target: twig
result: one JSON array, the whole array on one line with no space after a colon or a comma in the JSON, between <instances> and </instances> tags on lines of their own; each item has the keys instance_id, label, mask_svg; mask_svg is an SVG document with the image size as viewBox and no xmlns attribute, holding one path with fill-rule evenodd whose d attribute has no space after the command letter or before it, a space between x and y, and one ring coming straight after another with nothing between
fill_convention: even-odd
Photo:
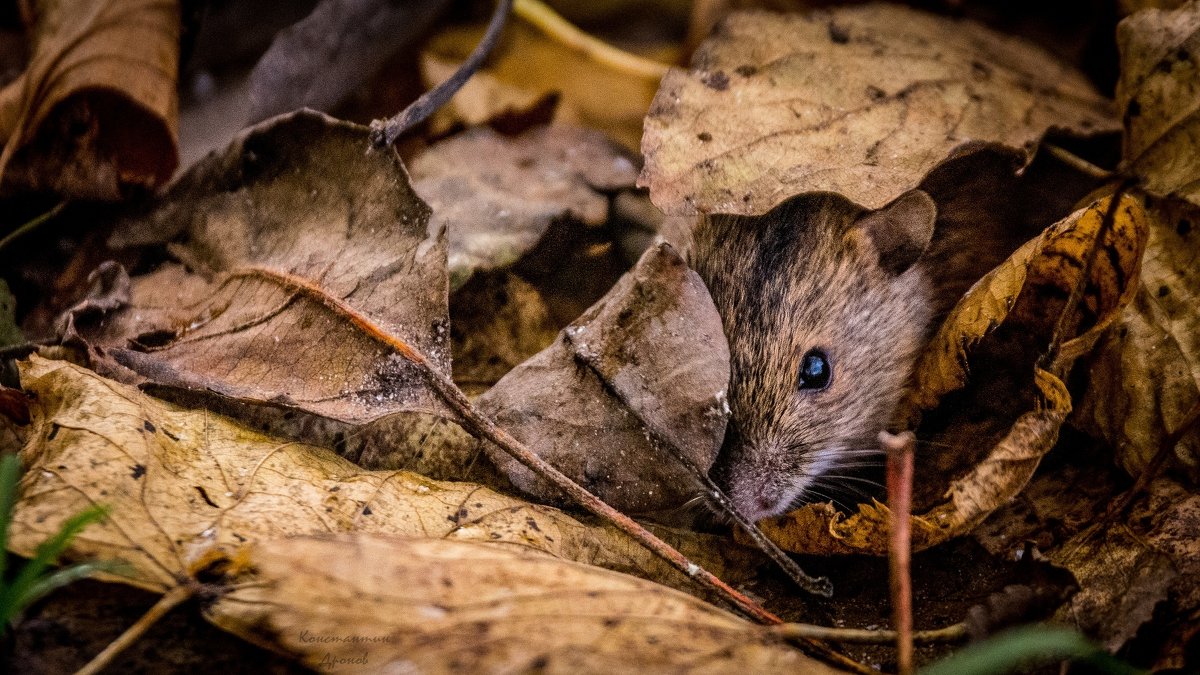
<instances>
[{"instance_id":1,"label":"twig","mask_svg":"<svg viewBox=\"0 0 1200 675\"><path fill-rule=\"evenodd\" d=\"M584 32L566 20L539 0L516 0L513 8L514 14L533 25L564 46L579 51L586 57L613 70L635 76L657 81L665 75L669 67L665 64L624 51L606 43Z\"/></svg>"},{"instance_id":2,"label":"twig","mask_svg":"<svg viewBox=\"0 0 1200 675\"><path fill-rule=\"evenodd\" d=\"M1104 169L1082 158L1059 146L1047 143L1043 143L1041 147L1051 156L1083 174L1099 180L1106 180L1118 175L1114 172Z\"/></svg>"},{"instance_id":3,"label":"twig","mask_svg":"<svg viewBox=\"0 0 1200 675\"><path fill-rule=\"evenodd\" d=\"M889 507L889 572L898 665L900 675L910 675L914 672L913 657L913 630L912 597L910 563L911 559L911 510L914 461L915 435L909 430L896 436L884 430L879 437L881 445L887 455L887 487Z\"/></svg>"},{"instance_id":4,"label":"twig","mask_svg":"<svg viewBox=\"0 0 1200 675\"><path fill-rule=\"evenodd\" d=\"M728 515L747 533L760 549L774 562L801 588L808 592L824 597L831 597L833 592L832 584L827 577L813 577L808 574L757 527L736 509L729 498L709 476L706 470L698 466L688 454L671 440L669 436L651 420L639 415L639 420L643 423L653 442L663 447L693 475L702 483L707 495L719 509ZM622 393L608 386L597 365L587 358L579 355L591 352L578 349L570 332L563 332L566 341L576 347L576 358L592 369L611 395L632 411L636 409Z\"/></svg>"},{"instance_id":5,"label":"twig","mask_svg":"<svg viewBox=\"0 0 1200 675\"><path fill-rule=\"evenodd\" d=\"M248 267L231 272L230 277L265 277L320 302L327 308L349 321L371 338L379 342L416 366L431 387L459 417L464 426L474 435L492 442L537 475L545 479L587 510L609 522L693 580L705 587L748 616L763 624L780 624L783 620L766 610L688 558L626 515L615 509L576 483L530 450L478 411L452 380L429 363L425 356L408 344L382 330L366 317L340 299L332 296L309 280L283 272L262 267Z\"/></svg>"},{"instance_id":6,"label":"twig","mask_svg":"<svg viewBox=\"0 0 1200 675\"><path fill-rule=\"evenodd\" d=\"M1146 491L1150 482L1157 476L1182 438L1194 428L1200 420L1200 400L1193 405L1177 428L1166 437L1154 456L1141 473L1133 486L1107 510L1100 522L1109 523L1114 521L1124 513L1139 495Z\"/></svg>"},{"instance_id":7,"label":"twig","mask_svg":"<svg viewBox=\"0 0 1200 675\"><path fill-rule=\"evenodd\" d=\"M427 119L432 113L447 103L450 99L482 65L497 43L513 4L513 0L499 0L483 37L475 49L450 77L421 96L395 116L387 120L375 120L371 122L369 138L373 149L389 148L401 134Z\"/></svg>"},{"instance_id":8,"label":"twig","mask_svg":"<svg viewBox=\"0 0 1200 675\"><path fill-rule=\"evenodd\" d=\"M896 643L899 635L898 631L882 629L875 630L848 628L838 628L796 623L788 623L770 628L771 632L775 633L786 639L803 638L843 643L884 645ZM938 629L912 632L911 637L914 644L928 644L961 642L969 636L965 622Z\"/></svg>"},{"instance_id":9,"label":"twig","mask_svg":"<svg viewBox=\"0 0 1200 675\"><path fill-rule=\"evenodd\" d=\"M11 232L0 239L0 251L2 251L15 240L34 230L55 217L61 213L68 202L62 201L48 211L37 216L18 227Z\"/></svg>"},{"instance_id":10,"label":"twig","mask_svg":"<svg viewBox=\"0 0 1200 675\"><path fill-rule=\"evenodd\" d=\"M149 629L172 609L193 596L196 587L189 585L179 585L169 590L141 617L131 626L88 663L77 671L75 675L94 675L110 665L114 659L135 642Z\"/></svg>"}]
</instances>

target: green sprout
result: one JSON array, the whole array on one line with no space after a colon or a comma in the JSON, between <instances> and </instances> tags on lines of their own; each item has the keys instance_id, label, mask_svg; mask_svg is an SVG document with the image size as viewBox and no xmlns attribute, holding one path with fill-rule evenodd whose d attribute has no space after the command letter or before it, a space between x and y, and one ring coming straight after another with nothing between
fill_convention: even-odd
<instances>
[{"instance_id":1,"label":"green sprout","mask_svg":"<svg viewBox=\"0 0 1200 675\"><path fill-rule=\"evenodd\" d=\"M7 546L21 468L19 456L8 454L0 458L0 633L6 632L8 628L22 612L35 602L55 590L100 571L112 571L114 564L106 561L86 562L48 571L79 533L89 525L103 519L109 511L104 505L91 507L69 518L57 533L39 545L34 556L11 579L7 578Z\"/></svg>"},{"instance_id":2,"label":"green sprout","mask_svg":"<svg viewBox=\"0 0 1200 675\"><path fill-rule=\"evenodd\" d=\"M1146 673L1118 659L1076 631L1065 627L1042 625L1032 625L1008 630L959 651L947 658L922 669L919 675L999 675L1020 672L1031 667L1055 663L1065 660L1086 663L1096 672L1108 675L1138 675Z\"/></svg>"}]
</instances>

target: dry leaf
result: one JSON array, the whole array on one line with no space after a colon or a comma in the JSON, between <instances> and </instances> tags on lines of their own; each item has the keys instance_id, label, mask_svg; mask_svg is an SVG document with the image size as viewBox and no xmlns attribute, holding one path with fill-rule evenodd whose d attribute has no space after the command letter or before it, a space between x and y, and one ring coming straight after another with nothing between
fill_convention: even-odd
<instances>
[{"instance_id":1,"label":"dry leaf","mask_svg":"<svg viewBox=\"0 0 1200 675\"><path fill-rule=\"evenodd\" d=\"M405 410L446 415L443 401L427 388L423 375L384 341L392 338L423 354L435 369L450 371L444 236L426 233L428 207L411 191L403 165L391 151L367 154L367 129L304 110L252 128L225 150L198 164L144 218L130 219L116 236L125 245L136 243L139 232L184 229L187 243L171 248L191 269L172 264L133 280L129 307L95 321L73 311L73 330L90 344L99 369L120 379L209 393L244 402L299 410L356 424Z\"/></svg>"},{"instance_id":2,"label":"dry leaf","mask_svg":"<svg viewBox=\"0 0 1200 675\"><path fill-rule=\"evenodd\" d=\"M161 592L176 585L195 563L213 551L294 534L355 531L450 539L473 539L498 545L535 549L566 558L650 577L671 585L690 588L690 580L610 526L586 525L555 509L523 502L473 484L435 481L404 471L366 471L320 447L281 441L207 411L184 409L149 397L128 386L106 380L76 365L34 357L22 365L22 384L32 397L32 422L23 454L27 469L22 481L9 544L13 552L28 556L71 515L95 503L109 504L112 513L106 522L91 527L73 541L70 556L124 559L132 568L120 581ZM701 534L663 533L714 574L750 568L748 555Z\"/></svg>"},{"instance_id":3,"label":"dry leaf","mask_svg":"<svg viewBox=\"0 0 1200 675\"><path fill-rule=\"evenodd\" d=\"M619 510L643 512L674 507L698 493L699 483L659 442L660 437L686 453L702 471L710 467L722 442L728 411L725 395L729 379L729 354L718 313L702 281L667 244L649 249L637 265L603 298L563 331L556 343L513 370L479 399L480 408L558 469ZM562 499L557 491L496 448L487 447L489 455L519 489L543 499Z\"/></svg>"},{"instance_id":4,"label":"dry leaf","mask_svg":"<svg viewBox=\"0 0 1200 675\"><path fill-rule=\"evenodd\" d=\"M608 221L610 193L633 187L638 172L629 155L598 132L559 125L534 129L515 137L506 137L486 127L474 128L433 145L410 162L413 189L432 208L431 229L447 227L449 239L449 269L453 289L462 285L474 271L508 267L542 240L551 224L576 222L595 227Z\"/></svg>"},{"instance_id":5,"label":"dry leaf","mask_svg":"<svg viewBox=\"0 0 1200 675\"><path fill-rule=\"evenodd\" d=\"M602 130L627 148L637 149L642 133L642 120L659 82L614 71L588 60L578 52L547 38L544 34L522 22L513 22L490 57L488 66L477 74L478 84L468 85L450 103L458 118L470 123L481 123L509 110L524 108L551 93L560 95L554 121ZM452 28L432 39L425 49L429 55L445 63L460 63L479 41L483 28ZM429 87L441 82L432 78L443 74L435 68L426 70Z\"/></svg>"},{"instance_id":6,"label":"dry leaf","mask_svg":"<svg viewBox=\"0 0 1200 675\"><path fill-rule=\"evenodd\" d=\"M809 191L834 191L868 208L879 208L918 184L935 167L957 153L976 149L983 140L1021 149L1040 140L1051 126L1086 134L1116 129L1105 113L1109 106L1082 77L1036 47L969 22L952 20L893 5L874 4L800 15L751 12L731 14L697 52L690 71L672 70L665 78L647 117L642 149L647 161L639 183L650 187L653 202L669 214L712 212L752 215L764 213L787 197Z\"/></svg>"},{"instance_id":7,"label":"dry leaf","mask_svg":"<svg viewBox=\"0 0 1200 675\"><path fill-rule=\"evenodd\" d=\"M937 441L922 449L914 491L914 510L925 511L912 517L913 545L920 550L969 531L1020 491L1058 438L1058 430L1071 408L1070 395L1059 376L1035 364L1050 344L1058 319L1102 225L1111 198L1105 198L1048 228L973 286L952 311L917 362L915 380L896 417L924 438ZM1139 201L1126 195L1116 209L1113 225L1104 235L1081 300L1081 319L1075 330L1063 336L1061 355L1053 368L1065 373L1072 359L1089 349L1136 293L1140 257L1149 226ZM784 548L798 552L886 552L886 507L876 502L847 517L828 505L814 505L763 523L763 529Z\"/></svg>"},{"instance_id":8,"label":"dry leaf","mask_svg":"<svg viewBox=\"0 0 1200 675\"><path fill-rule=\"evenodd\" d=\"M678 592L632 577L564 561L530 551L503 550L478 544L357 534L332 537L300 537L260 543L230 558L227 580L232 589L206 610L209 618L219 626L258 643L296 656L307 666L321 671L386 672L730 672L831 674L839 672L792 649L770 631Z\"/></svg>"},{"instance_id":9,"label":"dry leaf","mask_svg":"<svg viewBox=\"0 0 1200 675\"><path fill-rule=\"evenodd\" d=\"M1119 24L1117 34L1122 66L1116 96L1125 123L1124 162L1128 169L1143 179L1143 188L1158 196L1172 195L1200 207L1200 102L1200 3L1192 2L1174 11L1150 9L1130 16Z\"/></svg>"},{"instance_id":10,"label":"dry leaf","mask_svg":"<svg viewBox=\"0 0 1200 675\"><path fill-rule=\"evenodd\" d=\"M1072 571L1079 583L1080 591L1059 612L1059 619L1071 622L1088 634L1097 636L1110 651L1116 651L1135 636L1143 625L1159 617L1177 617L1195 627L1195 611L1200 602L1200 496L1171 479L1161 478L1150 484L1147 497L1136 502L1126 521L1113 523L1089 521L1089 526L1047 554L1051 561ZM1169 637L1180 663L1155 664L1155 668L1184 667L1184 626L1176 626Z\"/></svg>"},{"instance_id":11,"label":"dry leaf","mask_svg":"<svg viewBox=\"0 0 1200 675\"><path fill-rule=\"evenodd\" d=\"M83 2L44 0L36 3L32 60L22 76L0 91L0 140L5 143L0 165L7 188L52 190L73 198L117 200L132 188L154 187L167 182L179 161L176 146L178 106L175 87L179 60L180 9L176 1L146 0L87 0Z\"/></svg>"},{"instance_id":12,"label":"dry leaf","mask_svg":"<svg viewBox=\"0 0 1200 675\"><path fill-rule=\"evenodd\" d=\"M1127 167L1144 179L1144 188L1162 197L1147 199L1147 210L1154 216L1142 268L1142 290L1124 313L1119 328L1107 335L1088 367L1088 387L1072 422L1091 434L1107 441L1115 450L1118 463L1131 475L1139 476L1171 434L1178 430L1200 398L1200 269L1200 234L1193 229L1200 224L1200 72L1200 3L1193 2L1175 11L1148 10L1122 21L1117 32L1123 66L1117 92L1127 126L1125 148ZM1175 447L1176 465L1185 469L1194 482L1200 479L1200 428L1192 428Z\"/></svg>"},{"instance_id":13,"label":"dry leaf","mask_svg":"<svg viewBox=\"0 0 1200 675\"><path fill-rule=\"evenodd\" d=\"M445 8L448 0L426 0L398 3L381 0L323 0L304 19L276 33L270 47L255 66L249 77L249 97L253 103L249 121L256 122L271 116L307 107L327 112L349 95L363 88L391 55L411 45L424 35L431 24Z\"/></svg>"}]
</instances>

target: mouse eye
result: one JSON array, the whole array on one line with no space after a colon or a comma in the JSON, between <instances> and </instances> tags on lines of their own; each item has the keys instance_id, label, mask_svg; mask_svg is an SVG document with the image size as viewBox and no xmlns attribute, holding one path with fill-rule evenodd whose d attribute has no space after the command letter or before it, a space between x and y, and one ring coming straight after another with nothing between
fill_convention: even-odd
<instances>
[{"instance_id":1,"label":"mouse eye","mask_svg":"<svg viewBox=\"0 0 1200 675\"><path fill-rule=\"evenodd\" d=\"M803 389L812 389L817 390L827 388L832 376L832 367L826 354L822 351L814 349L804 354L801 361L799 373L799 381L798 388Z\"/></svg>"}]
</instances>

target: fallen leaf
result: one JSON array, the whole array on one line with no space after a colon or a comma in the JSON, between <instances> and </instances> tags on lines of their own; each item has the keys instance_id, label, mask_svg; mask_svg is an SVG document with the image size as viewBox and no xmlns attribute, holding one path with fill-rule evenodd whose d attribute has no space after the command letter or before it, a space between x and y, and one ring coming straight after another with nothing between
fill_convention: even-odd
<instances>
[{"instance_id":1,"label":"fallen leaf","mask_svg":"<svg viewBox=\"0 0 1200 675\"><path fill-rule=\"evenodd\" d=\"M638 170L627 153L596 131L558 125L534 129L515 137L506 137L486 127L473 128L431 146L410 162L413 189L432 208L431 228L447 227L449 240L448 260L452 289L461 286L474 271L509 267L540 242L552 224L562 222L598 227L608 220L611 193L634 187Z\"/></svg>"},{"instance_id":2,"label":"fallen leaf","mask_svg":"<svg viewBox=\"0 0 1200 675\"><path fill-rule=\"evenodd\" d=\"M664 440L687 455L704 472L712 465L723 438L728 411L725 395L729 379L729 355L719 316L702 281L667 244L649 249L635 267L607 295L563 331L555 343L510 372L478 400L481 409L562 472L621 511L644 512L674 507L700 492L698 480L662 445ZM560 493L496 448L485 446L491 458L518 488L541 499L562 500Z\"/></svg>"},{"instance_id":3,"label":"fallen leaf","mask_svg":"<svg viewBox=\"0 0 1200 675\"><path fill-rule=\"evenodd\" d=\"M323 671L387 672L396 671L435 672L728 672L732 671L829 674L839 672L787 645L766 627L757 626L689 596L639 579L522 550L503 550L474 543L375 536L358 533L333 537L300 537L259 543L229 558L226 582L232 589L206 609L207 616L219 626L262 645L296 656L308 667Z\"/></svg>"},{"instance_id":4,"label":"fallen leaf","mask_svg":"<svg viewBox=\"0 0 1200 675\"><path fill-rule=\"evenodd\" d=\"M1137 501L1124 522L1090 521L1088 526L1057 548L1046 552L1051 561L1072 571L1081 589L1059 612L1058 618L1072 623L1088 634L1094 635L1111 651L1118 651L1147 624L1161 617L1192 617L1200 602L1200 553L1196 546L1200 536L1200 496L1168 477L1152 481L1145 497ZM1177 663L1156 664L1155 668L1184 667L1183 626L1175 626L1167 640L1175 643ZM1194 618L1183 623L1195 626Z\"/></svg>"},{"instance_id":5,"label":"fallen leaf","mask_svg":"<svg viewBox=\"0 0 1200 675\"><path fill-rule=\"evenodd\" d=\"M301 534L350 531L448 539L470 539L501 546L539 550L565 558L646 576L677 587L692 588L691 580L610 526L586 525L553 508L526 503L475 484L436 481L405 471L365 471L323 448L273 438L206 410L190 410L151 398L132 387L107 380L77 365L35 357L22 364L22 386L31 396L32 421L23 455L26 466L8 545L12 551L27 557L71 515L99 502L111 506L111 516L73 539L69 556L125 560L131 568L120 577L105 577L160 592L172 587L215 550L231 551L242 544ZM663 534L708 569L738 576L752 567L752 555L709 536L668 531Z\"/></svg>"},{"instance_id":6,"label":"fallen leaf","mask_svg":"<svg viewBox=\"0 0 1200 675\"><path fill-rule=\"evenodd\" d=\"M1152 223L1143 263L1142 287L1133 303L1125 309L1119 327L1107 335L1088 365L1086 389L1072 423L1113 446L1118 463L1131 475L1139 476L1170 435L1182 427L1190 409L1200 401L1200 276L1198 234L1193 228L1200 223L1200 78L1196 64L1200 57L1200 4L1190 3L1174 11L1146 10L1123 20L1117 31L1123 69L1116 93L1126 122L1125 166L1143 180L1142 187L1155 196L1146 200ZM1185 471L1193 482L1200 481L1200 429L1193 428L1174 446L1174 467Z\"/></svg>"},{"instance_id":7,"label":"fallen leaf","mask_svg":"<svg viewBox=\"0 0 1200 675\"><path fill-rule=\"evenodd\" d=\"M901 426L917 429L919 438L933 442L922 448L914 486L913 547L920 550L968 532L1021 491L1058 437L1059 428L1071 410L1071 397L1060 376L1077 356L1086 352L1115 320L1136 292L1140 259L1149 226L1139 200L1123 194L1111 228L1105 231L1080 303L1080 321L1074 330L1061 336L1061 355L1050 371L1038 363L1051 342L1066 301L1082 271L1094 239L1099 236L1111 198L1102 199L1050 227L974 285L951 312L917 361L914 381L896 416ZM827 504L813 505L760 524L764 531L788 551L811 553L887 552L886 506L875 502L848 517Z\"/></svg>"},{"instance_id":8,"label":"fallen leaf","mask_svg":"<svg viewBox=\"0 0 1200 675\"><path fill-rule=\"evenodd\" d=\"M875 4L804 14L732 13L694 55L691 71L674 69L665 77L647 116L642 148L646 161L639 183L650 187L653 202L669 214L712 213L759 215L796 193L832 191L868 208L878 208L919 184L929 172L950 157L987 141L1018 149L1038 142L1051 127L1089 135L1117 128L1106 114L1109 106L1082 77L1041 50L1018 39L1003 36L974 23L942 18L895 5Z\"/></svg>"},{"instance_id":9,"label":"fallen leaf","mask_svg":"<svg viewBox=\"0 0 1200 675\"><path fill-rule=\"evenodd\" d=\"M451 102L451 109L467 123L479 123L506 111L526 106L554 92L559 96L554 122L598 129L631 150L637 149L642 133L642 121L659 82L611 70L589 60L578 52L554 41L523 22L515 21L506 29L503 38L490 56L488 65L475 76L482 81L474 87L469 83ZM479 41L483 28L451 28L433 38L426 46L426 53L445 63L461 63ZM427 69L428 86L439 84L430 76L441 76L446 70ZM485 105L481 106L479 88L488 92ZM656 56L669 48L656 46Z\"/></svg>"},{"instance_id":10,"label":"fallen leaf","mask_svg":"<svg viewBox=\"0 0 1200 675\"><path fill-rule=\"evenodd\" d=\"M396 340L424 355L435 370L450 372L444 235L427 233L428 207L411 191L403 165L392 151L366 153L367 129L305 110L259 125L193 168L143 217L129 219L114 237L120 246L139 243L139 232L184 231L187 241L171 249L188 267L171 264L132 280L130 306L89 322L73 311L75 332L90 345L98 369L119 379L214 394L242 402L297 410L356 424L401 411L448 415L441 399L428 388L421 372L385 341Z\"/></svg>"},{"instance_id":11,"label":"fallen leaf","mask_svg":"<svg viewBox=\"0 0 1200 675\"><path fill-rule=\"evenodd\" d=\"M1172 11L1149 9L1126 18L1118 25L1117 39L1122 65L1116 93L1116 101L1125 122L1124 165L1143 180L1143 188L1158 196L1172 195L1200 207L1200 163L1196 158L1200 151L1200 3L1192 2Z\"/></svg>"},{"instance_id":12,"label":"fallen leaf","mask_svg":"<svg viewBox=\"0 0 1200 675\"><path fill-rule=\"evenodd\" d=\"M51 190L72 198L118 200L133 188L152 188L168 181L178 162L176 143L178 108L176 82L179 59L180 10L177 1L141 0L88 0L81 2L47 0L36 3L32 55L27 71L0 91L0 139L4 144L0 167L7 189Z\"/></svg>"},{"instance_id":13,"label":"fallen leaf","mask_svg":"<svg viewBox=\"0 0 1200 675\"><path fill-rule=\"evenodd\" d=\"M249 77L249 94L252 104L249 122L257 122L268 117L307 107L327 112L349 95L361 89L392 55L420 39L448 3L444 0L396 3L379 0L323 0L302 20L276 33L270 47L255 66Z\"/></svg>"}]
</instances>

